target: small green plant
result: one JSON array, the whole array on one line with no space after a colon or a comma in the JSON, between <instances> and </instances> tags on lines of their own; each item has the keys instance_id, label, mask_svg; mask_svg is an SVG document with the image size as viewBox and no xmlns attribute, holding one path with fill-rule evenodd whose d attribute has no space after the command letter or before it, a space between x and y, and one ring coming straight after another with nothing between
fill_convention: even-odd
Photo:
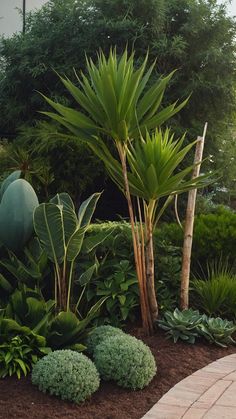
<instances>
[{"instance_id":1,"label":"small green plant","mask_svg":"<svg viewBox=\"0 0 236 419\"><path fill-rule=\"evenodd\" d=\"M0 377L4 378L8 375L13 376L15 373L19 379L22 374L26 375L31 369L34 363L36 363L38 359L49 353L52 350L48 347L46 347L46 339L42 336L36 334L27 327L19 325L17 322L11 319L6 319L0 318Z\"/></svg>"},{"instance_id":2,"label":"small green plant","mask_svg":"<svg viewBox=\"0 0 236 419\"><path fill-rule=\"evenodd\" d=\"M58 396L64 400L69 400L79 404L84 401L94 393L99 387L100 381L98 372L93 362L84 355L67 349L68 350L58 350L49 354L37 362L32 371L32 383L38 386L39 390Z\"/></svg>"},{"instance_id":3,"label":"small green plant","mask_svg":"<svg viewBox=\"0 0 236 419\"><path fill-rule=\"evenodd\" d=\"M30 289L35 287L43 289L44 284L44 280L50 273L47 256L45 251L42 248L38 239L35 236L24 249L24 254L19 258L12 252L8 250L8 258L3 258L0 260L1 270L2 272L0 278L0 286L3 291L9 295L13 291L15 283L26 284Z\"/></svg>"},{"instance_id":4,"label":"small green plant","mask_svg":"<svg viewBox=\"0 0 236 419\"><path fill-rule=\"evenodd\" d=\"M26 326L30 328L35 333L45 336L47 335L47 329L50 322L53 316L53 310L56 303L52 300L48 300L46 303L40 292L23 286L21 289L16 289L10 297L8 304L4 312L4 317L6 318L13 319L22 326Z\"/></svg>"},{"instance_id":5,"label":"small green plant","mask_svg":"<svg viewBox=\"0 0 236 419\"><path fill-rule=\"evenodd\" d=\"M107 269L102 269L97 279L92 283L96 286L93 289L94 295L107 298L104 308L104 320L115 326L120 326L128 319L132 321L135 319L134 310L139 304L139 297L137 277L133 269L128 260L123 260L113 265L113 273L107 276ZM92 295L90 287L90 298Z\"/></svg>"},{"instance_id":6,"label":"small green plant","mask_svg":"<svg viewBox=\"0 0 236 419\"><path fill-rule=\"evenodd\" d=\"M236 343L232 336L236 331L236 325L232 321L224 320L218 317L216 318L207 318L207 316L204 316L203 321L198 327L200 334L211 343L215 343L217 345L222 347L226 347L231 344L236 344Z\"/></svg>"},{"instance_id":7,"label":"small green plant","mask_svg":"<svg viewBox=\"0 0 236 419\"><path fill-rule=\"evenodd\" d=\"M84 344L86 340L89 331L88 327L92 321L98 313L100 307L103 303L104 299L101 299L89 310L85 318L80 321L75 314L71 312L61 312L54 317L49 326L47 336L47 341L50 346L54 349L61 349L65 348L74 349L78 351L83 351L86 347Z\"/></svg>"},{"instance_id":8,"label":"small green plant","mask_svg":"<svg viewBox=\"0 0 236 419\"><path fill-rule=\"evenodd\" d=\"M89 354L93 355L95 350L98 345L107 339L107 338L116 336L125 335L125 334L121 329L108 325L103 325L105 326L100 326L96 328L92 331L88 337L86 342L87 350Z\"/></svg>"},{"instance_id":9,"label":"small green plant","mask_svg":"<svg viewBox=\"0 0 236 419\"><path fill-rule=\"evenodd\" d=\"M199 336L199 332L198 327L202 322L203 316L199 314L199 311L190 309L182 311L176 308L173 313L169 311L165 312L163 319L159 320L158 323L159 327L160 327L167 332L167 336L173 339L175 343L180 339L187 342L192 344L195 343L195 339Z\"/></svg>"},{"instance_id":10,"label":"small green plant","mask_svg":"<svg viewBox=\"0 0 236 419\"><path fill-rule=\"evenodd\" d=\"M151 381L155 375L157 369L155 360L148 346L141 341L129 335L121 335L119 336L109 337L102 342L95 348L94 359L95 364L101 376L105 380L113 380L120 386L134 390L146 387Z\"/></svg>"}]
</instances>

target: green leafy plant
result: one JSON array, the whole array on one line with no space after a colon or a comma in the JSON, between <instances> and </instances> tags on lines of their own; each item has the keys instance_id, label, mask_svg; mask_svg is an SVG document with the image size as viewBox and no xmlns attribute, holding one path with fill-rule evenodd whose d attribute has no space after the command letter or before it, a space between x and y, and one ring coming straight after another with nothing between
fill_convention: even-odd
<instances>
[{"instance_id":1,"label":"green leafy plant","mask_svg":"<svg viewBox=\"0 0 236 419\"><path fill-rule=\"evenodd\" d=\"M74 349L78 351L82 351L86 348L85 344L87 336L90 330L88 327L91 323L98 314L100 308L104 302L104 298L102 298L93 306L90 309L86 315L87 316L80 321L75 314L69 311L65 312L60 312L51 322L48 329L47 337L47 341L50 346L54 349L58 349L67 348Z\"/></svg>"},{"instance_id":2,"label":"green leafy plant","mask_svg":"<svg viewBox=\"0 0 236 419\"><path fill-rule=\"evenodd\" d=\"M0 275L0 286L5 292L9 294L13 291L15 284L26 284L30 288L34 288L41 289L45 286L44 280L50 273L47 256L45 250L41 246L39 240L35 236L24 249L24 254L19 258L12 252L8 250L8 258L3 258L0 260L0 264L2 268L2 272Z\"/></svg>"},{"instance_id":3,"label":"green leafy plant","mask_svg":"<svg viewBox=\"0 0 236 419\"><path fill-rule=\"evenodd\" d=\"M38 386L39 390L58 396L64 400L69 400L79 404L91 396L99 387L100 381L98 372L93 362L84 355L70 350L57 350L44 357L43 359L39 360L33 368L32 375L32 383Z\"/></svg>"},{"instance_id":4,"label":"green leafy plant","mask_svg":"<svg viewBox=\"0 0 236 419\"><path fill-rule=\"evenodd\" d=\"M38 359L49 353L52 350L48 347L46 347L46 338L35 333L30 328L19 325L16 321L9 319L0 319L0 377L4 378L8 375L12 375L16 374L19 379L22 375L22 373L26 376Z\"/></svg>"},{"instance_id":5,"label":"green leafy plant","mask_svg":"<svg viewBox=\"0 0 236 419\"><path fill-rule=\"evenodd\" d=\"M4 312L4 317L6 318L13 319L19 323L20 325L29 327L33 332L45 336L47 336L48 325L53 317L53 310L56 303L52 300L48 300L46 303L40 292L35 290L29 289L25 286L21 289L16 289L9 299L9 302Z\"/></svg>"},{"instance_id":6,"label":"green leafy plant","mask_svg":"<svg viewBox=\"0 0 236 419\"><path fill-rule=\"evenodd\" d=\"M30 184L24 179L15 179L14 173L2 184L1 191L2 196L0 206L0 241L9 249L14 252L19 252L24 246L31 236L33 231L33 214L34 210L38 205L38 199L34 190ZM16 172L18 177L18 171Z\"/></svg>"},{"instance_id":7,"label":"green leafy plant","mask_svg":"<svg viewBox=\"0 0 236 419\"><path fill-rule=\"evenodd\" d=\"M110 268L110 264L103 261L103 267L98 268L98 273L89 288L87 295L89 299L96 296L101 297L103 296L107 298L103 308L103 312L104 320L116 326L120 325L128 319L132 321L135 318L134 313L135 308L139 305L139 296L137 278L132 266L128 260L123 260L118 263L114 263L113 268L113 273L109 275Z\"/></svg>"},{"instance_id":8,"label":"green leafy plant","mask_svg":"<svg viewBox=\"0 0 236 419\"><path fill-rule=\"evenodd\" d=\"M148 346L141 341L129 335L124 335L109 337L96 346L94 354L94 362L101 376L105 380L114 380L118 385L135 390L144 388L149 384L155 375L157 369L155 360Z\"/></svg>"},{"instance_id":9,"label":"green leafy plant","mask_svg":"<svg viewBox=\"0 0 236 419\"><path fill-rule=\"evenodd\" d=\"M100 308L106 298L100 298L88 311L82 319L80 319L72 312L68 311L66 312L62 311L56 314L53 310L55 306L55 302L52 299L46 302L38 291L32 290L24 287L20 290L16 289L12 295L6 308L2 313L2 317L6 319L13 319L20 325L23 327L28 327L33 333L43 335L47 341L47 345L54 349L70 348L78 351L82 351L86 348L85 343L86 338L90 330L91 330L90 325L96 316L98 316Z\"/></svg>"},{"instance_id":10,"label":"green leafy plant","mask_svg":"<svg viewBox=\"0 0 236 419\"><path fill-rule=\"evenodd\" d=\"M80 269L78 275L84 270L88 269L89 263L93 263L95 257L97 260L97 267L89 284L87 289L86 296L89 301L95 296L94 284L103 286L104 278L112 277L114 273L114 266L121 264L123 260L129 260L130 272L133 276L135 268L132 241L131 227L129 223L122 220L114 222L99 222L95 224L91 224L87 236L92 238L98 234L105 237L103 241L95 247L90 254L81 255ZM162 235L162 229L156 229L153 234L155 263L158 267L155 273L155 284L158 296L159 307L161 311L172 310L178 305L179 299L180 277L182 253L180 246L173 246L170 241L169 236L164 240L166 229L164 224L164 232ZM105 303L99 316L102 322L110 322L111 317L107 315ZM137 318L138 311L135 306L130 312L129 319ZM137 299L136 288L135 284L128 289L135 300ZM116 318L111 323L117 326ZM108 233L112 230L112 234ZM182 230L177 226L180 231Z\"/></svg>"},{"instance_id":11,"label":"green leafy plant","mask_svg":"<svg viewBox=\"0 0 236 419\"><path fill-rule=\"evenodd\" d=\"M189 343L194 344L197 337L199 337L199 331L198 327L202 322L203 316L199 314L199 311L190 309L181 311L176 308L173 313L169 311L165 312L163 318L158 321L159 327L166 331L169 338L173 338L175 343L180 339Z\"/></svg>"},{"instance_id":12,"label":"green leafy plant","mask_svg":"<svg viewBox=\"0 0 236 419\"><path fill-rule=\"evenodd\" d=\"M108 325L105 325L94 328L93 330L88 336L87 340L86 341L87 350L89 354L93 355L95 350L97 346L108 338L111 337L117 336L124 335L124 332L120 329L119 328Z\"/></svg>"},{"instance_id":13,"label":"green leafy plant","mask_svg":"<svg viewBox=\"0 0 236 419\"><path fill-rule=\"evenodd\" d=\"M97 203L101 193L95 193L82 203L79 209L78 218L76 215L74 205L69 195L65 193L58 194L48 203L40 204L36 209L34 213L34 227L42 246L46 253L49 260L53 263L55 274L55 300L60 310L67 311L71 311L71 296L73 285L74 265L83 245L85 246L86 252L90 252L99 242L102 238L97 238L92 241L84 241L84 237L89 225ZM83 278L88 275L91 278L91 269L87 274L83 273ZM78 305L78 301L75 305L75 309Z\"/></svg>"},{"instance_id":14,"label":"green leafy plant","mask_svg":"<svg viewBox=\"0 0 236 419\"><path fill-rule=\"evenodd\" d=\"M226 347L231 344L236 344L235 340L233 339L232 335L234 335L236 331L236 325L232 321L224 320L218 317L216 318L208 318L204 315L203 321L198 327L200 334L211 343L215 343L217 345L222 347Z\"/></svg>"}]
</instances>

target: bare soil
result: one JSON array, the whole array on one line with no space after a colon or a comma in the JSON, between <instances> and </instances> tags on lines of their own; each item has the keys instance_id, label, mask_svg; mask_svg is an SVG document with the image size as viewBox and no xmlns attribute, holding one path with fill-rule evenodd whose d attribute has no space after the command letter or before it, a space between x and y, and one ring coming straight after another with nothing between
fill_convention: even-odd
<instances>
[{"instance_id":1,"label":"bare soil","mask_svg":"<svg viewBox=\"0 0 236 419\"><path fill-rule=\"evenodd\" d=\"M41 392L31 384L30 377L24 378L20 380L16 378L7 378L0 380L0 419L7 419L126 419L139 419L175 384L187 376L217 359L236 352L236 347L224 348L206 344L205 342L199 342L194 345L179 342L175 344L171 341L166 339L163 332L158 330L154 336L147 338L143 337L138 328L132 333L140 338L142 338L151 349L156 359L158 371L156 376L148 387L141 391L134 392L125 390L112 383L108 383L102 382L99 390L88 401L81 405L76 405L72 403L62 401L57 398Z\"/></svg>"}]
</instances>

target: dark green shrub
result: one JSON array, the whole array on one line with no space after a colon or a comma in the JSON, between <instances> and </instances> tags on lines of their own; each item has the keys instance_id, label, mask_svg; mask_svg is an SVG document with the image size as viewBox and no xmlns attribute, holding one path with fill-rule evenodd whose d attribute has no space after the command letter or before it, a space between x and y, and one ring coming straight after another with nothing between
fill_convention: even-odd
<instances>
[{"instance_id":1,"label":"dark green shrub","mask_svg":"<svg viewBox=\"0 0 236 419\"><path fill-rule=\"evenodd\" d=\"M193 251L194 264L196 264L197 260L202 264L208 260L220 259L221 254L223 259L227 258L230 264L234 263L236 252L236 215L234 212L224 209L220 209L218 213L215 214L201 215L197 217L194 230Z\"/></svg>"},{"instance_id":2,"label":"dark green shrub","mask_svg":"<svg viewBox=\"0 0 236 419\"><path fill-rule=\"evenodd\" d=\"M99 387L99 375L93 362L84 355L70 350L59 350L51 353L39 361L37 363L33 368L32 373L32 383L38 386L39 390L58 396L64 400L69 400L77 403L81 403L93 394Z\"/></svg>"},{"instance_id":3,"label":"dark green shrub","mask_svg":"<svg viewBox=\"0 0 236 419\"><path fill-rule=\"evenodd\" d=\"M195 218L192 254L192 271L196 272L199 271L199 266L205 267L207 261L219 259L218 257L227 258L230 265L233 265L235 261L236 251L236 213L220 205L213 214L200 215ZM179 226L176 223L164 224L155 232L160 241L165 240L172 245L182 247L183 241L183 232Z\"/></svg>"},{"instance_id":4,"label":"dark green shrub","mask_svg":"<svg viewBox=\"0 0 236 419\"><path fill-rule=\"evenodd\" d=\"M157 370L155 360L148 346L147 346L141 341L129 335L120 336L110 337L106 339L95 348L94 357L94 361L101 376L105 380L114 380L118 385L135 390L137 389L141 389L148 385L155 375Z\"/></svg>"},{"instance_id":5,"label":"dark green shrub","mask_svg":"<svg viewBox=\"0 0 236 419\"><path fill-rule=\"evenodd\" d=\"M95 328L88 337L86 342L87 350L92 356L97 346L108 338L122 335L126 335L125 334L121 329L108 325L103 325L105 326L100 326Z\"/></svg>"},{"instance_id":6,"label":"dark green shrub","mask_svg":"<svg viewBox=\"0 0 236 419\"><path fill-rule=\"evenodd\" d=\"M158 323L159 327L165 330L168 337L173 338L175 343L180 339L189 343L194 344L196 339L199 335L198 327L202 322L202 317L197 310L195 311L191 309L187 310L180 311L180 310L176 308L173 313L168 311L164 315L163 319L159 320Z\"/></svg>"}]
</instances>

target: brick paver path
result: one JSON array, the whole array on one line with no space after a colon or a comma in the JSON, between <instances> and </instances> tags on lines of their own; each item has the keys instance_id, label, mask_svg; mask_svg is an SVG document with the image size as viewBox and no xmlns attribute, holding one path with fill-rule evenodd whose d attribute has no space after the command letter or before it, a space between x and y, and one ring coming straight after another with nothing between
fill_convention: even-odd
<instances>
[{"instance_id":1,"label":"brick paver path","mask_svg":"<svg viewBox=\"0 0 236 419\"><path fill-rule=\"evenodd\" d=\"M186 378L177 384L170 390L154 405L152 409L145 414L142 419L224 419L236 419L236 354L232 354L218 360L199 370Z\"/></svg>"}]
</instances>

